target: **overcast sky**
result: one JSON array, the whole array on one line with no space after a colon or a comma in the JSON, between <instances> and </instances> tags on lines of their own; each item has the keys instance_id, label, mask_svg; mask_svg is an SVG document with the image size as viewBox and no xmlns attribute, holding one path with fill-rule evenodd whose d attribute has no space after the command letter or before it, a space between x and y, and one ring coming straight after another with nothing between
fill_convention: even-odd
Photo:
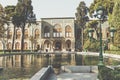
<instances>
[{"instance_id":1,"label":"overcast sky","mask_svg":"<svg viewBox=\"0 0 120 80\"><path fill-rule=\"evenodd\" d=\"M59 17L75 17L75 15L76 9L81 1L84 1L85 2L87 6L91 6L89 5L94 1L92 0L32 0L33 10L34 8L34 13L35 13L38 20L40 20L40 18L44 18ZM0 0L0 2L4 8L6 5L16 5L17 1L18 0Z\"/></svg>"}]
</instances>

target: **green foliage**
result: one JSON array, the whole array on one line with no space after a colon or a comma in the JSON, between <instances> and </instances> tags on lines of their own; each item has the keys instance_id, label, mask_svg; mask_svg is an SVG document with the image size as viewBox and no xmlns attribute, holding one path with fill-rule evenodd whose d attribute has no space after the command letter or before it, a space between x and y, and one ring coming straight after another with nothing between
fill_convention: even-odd
<instances>
[{"instance_id":1,"label":"green foliage","mask_svg":"<svg viewBox=\"0 0 120 80\"><path fill-rule=\"evenodd\" d=\"M104 66L104 67L99 68L99 79L102 80L119 80L120 78L120 68L115 68L114 70ZM109 76L109 77L108 78L108 76Z\"/></svg>"},{"instance_id":2,"label":"green foliage","mask_svg":"<svg viewBox=\"0 0 120 80\"><path fill-rule=\"evenodd\" d=\"M111 17L112 17L112 19L110 23L111 27L115 27L117 31L115 32L114 41L115 42L114 45L118 47L120 47L120 0L116 0L115 3L115 5L113 9L113 13Z\"/></svg>"},{"instance_id":3,"label":"green foliage","mask_svg":"<svg viewBox=\"0 0 120 80\"><path fill-rule=\"evenodd\" d=\"M90 42L90 39L87 40L84 45L84 49L87 49L89 51L95 51L93 52L99 51L99 41L98 41L93 38L92 38Z\"/></svg>"},{"instance_id":4,"label":"green foliage","mask_svg":"<svg viewBox=\"0 0 120 80\"><path fill-rule=\"evenodd\" d=\"M99 68L99 76L98 76L100 80L114 80L114 75L112 69L110 69L106 67L103 67ZM109 77L108 78L108 76L109 76Z\"/></svg>"},{"instance_id":5,"label":"green foliage","mask_svg":"<svg viewBox=\"0 0 120 80\"><path fill-rule=\"evenodd\" d=\"M118 50L120 49L112 44L110 46L110 50Z\"/></svg>"},{"instance_id":6,"label":"green foliage","mask_svg":"<svg viewBox=\"0 0 120 80\"><path fill-rule=\"evenodd\" d=\"M79 23L77 24L83 28L84 26L85 28L85 24L88 19L87 15L88 11L88 9L84 1L81 1L78 7L77 8L77 12L75 13L76 17L76 22Z\"/></svg>"},{"instance_id":7,"label":"green foliage","mask_svg":"<svg viewBox=\"0 0 120 80\"><path fill-rule=\"evenodd\" d=\"M24 36L25 26L28 21L28 18L32 16L33 14L33 8L31 2L31 0L18 0L18 2L15 9L15 13L12 19L13 24L18 27L21 27L22 29L22 34L21 47L21 51L23 51L24 41Z\"/></svg>"},{"instance_id":8,"label":"green foliage","mask_svg":"<svg viewBox=\"0 0 120 80\"><path fill-rule=\"evenodd\" d=\"M3 9L5 9L5 12L7 20L11 20L11 17L13 17L15 13L15 6L7 6Z\"/></svg>"},{"instance_id":9,"label":"green foliage","mask_svg":"<svg viewBox=\"0 0 120 80\"><path fill-rule=\"evenodd\" d=\"M5 27L2 27L6 24L8 24L6 19L4 9L0 3L0 37L3 37L4 32L6 31Z\"/></svg>"},{"instance_id":10,"label":"green foliage","mask_svg":"<svg viewBox=\"0 0 120 80\"><path fill-rule=\"evenodd\" d=\"M84 37L84 49L86 49L90 51L99 51L99 42L94 38L90 38L86 35L90 34L88 32L89 28L91 28L95 31L93 32L97 34L94 35L97 35L98 31L97 24L98 26L98 21L94 20L95 21L89 21L86 25L86 27L84 31L85 36Z\"/></svg>"},{"instance_id":11,"label":"green foliage","mask_svg":"<svg viewBox=\"0 0 120 80\"><path fill-rule=\"evenodd\" d=\"M98 6L102 5L105 9L107 15L110 14L112 14L114 5L114 0L94 0L94 1L90 6L89 10L91 17L94 12L95 11L97 11L95 10L99 7Z\"/></svg>"},{"instance_id":12,"label":"green foliage","mask_svg":"<svg viewBox=\"0 0 120 80\"><path fill-rule=\"evenodd\" d=\"M19 27L21 26L24 27L23 24L24 23L25 24L28 18L28 16L32 15L33 13L33 8L31 4L31 0L18 0L18 2L15 8L15 11L13 6L9 8L13 8L11 9L14 10L13 19L12 17L13 24Z\"/></svg>"}]
</instances>

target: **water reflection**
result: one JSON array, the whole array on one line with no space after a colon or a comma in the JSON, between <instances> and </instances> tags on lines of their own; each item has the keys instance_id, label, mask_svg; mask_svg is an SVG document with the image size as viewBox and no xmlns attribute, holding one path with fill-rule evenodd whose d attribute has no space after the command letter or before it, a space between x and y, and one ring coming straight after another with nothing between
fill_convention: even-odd
<instances>
[{"instance_id":1,"label":"water reflection","mask_svg":"<svg viewBox=\"0 0 120 80\"><path fill-rule=\"evenodd\" d=\"M83 56L76 54L55 54L57 55L53 54L26 54L22 55L17 55L1 56L0 59L0 67L4 67L4 70L2 71L0 71L0 75L3 75L1 76L0 76L0 80L8 80L13 78L17 79L18 78L21 80L25 79L23 78L28 78L28 79L32 76L39 70L43 67L47 67L48 65L52 65L54 68L56 72L57 70L56 74L58 74L61 66L66 65L97 65L98 61L98 57L94 56ZM106 58L105 60L106 64L110 65L119 64L120 62L112 60L111 58Z\"/></svg>"}]
</instances>

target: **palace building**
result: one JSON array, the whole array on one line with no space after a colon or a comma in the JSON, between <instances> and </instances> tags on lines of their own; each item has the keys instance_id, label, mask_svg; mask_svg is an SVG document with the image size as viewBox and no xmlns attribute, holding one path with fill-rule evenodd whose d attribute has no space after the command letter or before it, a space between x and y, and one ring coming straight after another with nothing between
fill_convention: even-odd
<instances>
[{"instance_id":1,"label":"palace building","mask_svg":"<svg viewBox=\"0 0 120 80\"><path fill-rule=\"evenodd\" d=\"M74 50L82 48L81 42L79 37L81 37L79 28L80 27L75 24L75 18L73 17L63 17L59 18L41 18L41 21L37 21L36 24L26 24L25 28L24 39L24 50L39 50L52 52L53 51L76 51ZM2 38L0 41L0 50L10 50L12 49L12 45L14 45L13 50L20 50L21 48L21 42L22 32L20 27L16 27L14 30L14 25L10 22L11 23L7 26L8 28L8 30L6 32L7 37ZM108 33L103 33L105 34L104 36ZM15 35L15 36L12 35L16 34ZM103 31L105 32L104 29Z\"/></svg>"},{"instance_id":2,"label":"palace building","mask_svg":"<svg viewBox=\"0 0 120 80\"><path fill-rule=\"evenodd\" d=\"M74 27L75 29L74 19L75 21L74 17L65 17L61 18L41 18L41 21L37 21L37 23L35 24L26 24L25 28L24 45L24 50L34 50L39 49L45 51L50 51L48 52L56 50L61 51L69 51L67 50L74 51L75 49L75 31ZM0 50L4 50L3 49L7 50L11 50L12 48L12 43L14 46L13 50L20 50L21 48L21 41L22 33L21 28L17 27L16 27L14 31L14 26L11 22L9 26L6 27L8 27L8 31L6 31L7 36L8 37L3 39L5 40L0 41ZM13 41L13 37L14 39L14 44ZM15 32L15 36L13 36L14 34Z\"/></svg>"}]
</instances>

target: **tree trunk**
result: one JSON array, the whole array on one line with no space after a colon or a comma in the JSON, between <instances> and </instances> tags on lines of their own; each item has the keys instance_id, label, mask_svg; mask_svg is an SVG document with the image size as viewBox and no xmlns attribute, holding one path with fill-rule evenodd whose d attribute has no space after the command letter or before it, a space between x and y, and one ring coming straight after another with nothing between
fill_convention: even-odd
<instances>
[{"instance_id":1,"label":"tree trunk","mask_svg":"<svg viewBox=\"0 0 120 80\"><path fill-rule=\"evenodd\" d=\"M25 23L23 23L22 28L22 32L21 45L21 52L23 52L24 46L24 35L25 27Z\"/></svg>"},{"instance_id":2,"label":"tree trunk","mask_svg":"<svg viewBox=\"0 0 120 80\"><path fill-rule=\"evenodd\" d=\"M83 51L84 41L84 30L85 29L81 28L81 44L82 46L81 47Z\"/></svg>"},{"instance_id":3,"label":"tree trunk","mask_svg":"<svg viewBox=\"0 0 120 80\"><path fill-rule=\"evenodd\" d=\"M13 37L12 42L12 50L11 50L12 52L14 48L14 44L16 32L16 26L14 25Z\"/></svg>"}]
</instances>

